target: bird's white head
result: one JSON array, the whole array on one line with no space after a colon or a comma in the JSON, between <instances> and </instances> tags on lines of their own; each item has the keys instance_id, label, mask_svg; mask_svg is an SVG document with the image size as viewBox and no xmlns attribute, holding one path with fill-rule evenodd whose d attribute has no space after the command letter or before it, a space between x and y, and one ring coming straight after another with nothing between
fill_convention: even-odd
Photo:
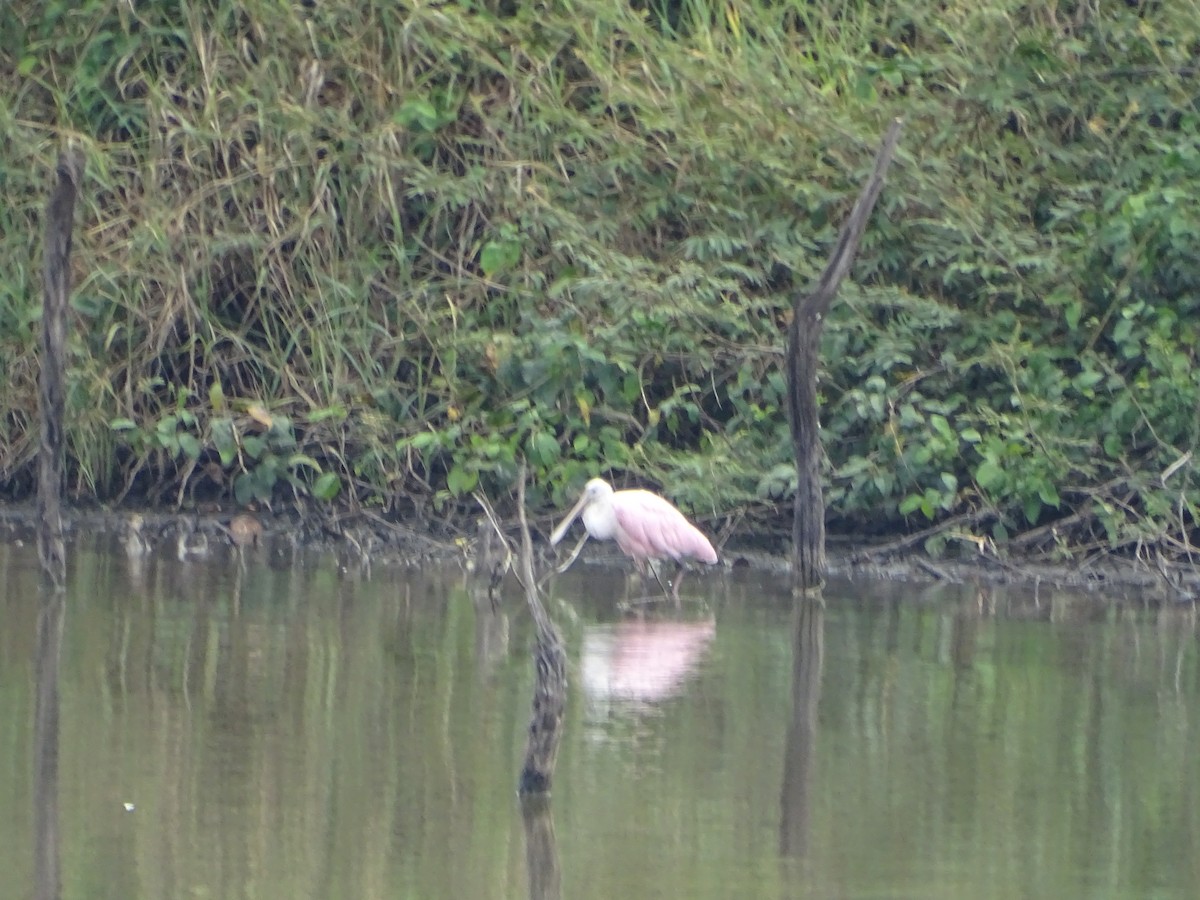
<instances>
[{"instance_id":1,"label":"bird's white head","mask_svg":"<svg viewBox=\"0 0 1200 900\"><path fill-rule=\"evenodd\" d=\"M583 492L583 496L589 503L602 498L613 494L614 490L609 483L600 478L593 478L588 481Z\"/></svg>"},{"instance_id":2,"label":"bird's white head","mask_svg":"<svg viewBox=\"0 0 1200 900\"><path fill-rule=\"evenodd\" d=\"M593 478L586 484L583 492L576 504L551 533L550 542L552 546L560 542L577 516L594 503L610 496L614 493L613 488L605 480L598 478Z\"/></svg>"}]
</instances>

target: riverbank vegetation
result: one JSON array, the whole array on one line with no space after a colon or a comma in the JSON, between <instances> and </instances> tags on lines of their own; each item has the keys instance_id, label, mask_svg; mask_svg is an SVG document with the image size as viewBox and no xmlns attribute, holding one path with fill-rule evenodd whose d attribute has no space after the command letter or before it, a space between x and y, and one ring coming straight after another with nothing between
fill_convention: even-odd
<instances>
[{"instance_id":1,"label":"riverbank vegetation","mask_svg":"<svg viewBox=\"0 0 1200 900\"><path fill-rule=\"evenodd\" d=\"M1195 2L914 4L687 0L451 3L295 2L46 3L16 0L0 11L0 488L11 499L34 489L40 218L61 144L74 142L87 158L77 229L68 411L68 487L77 502L283 504L293 498L402 516L472 510L471 491L509 492L521 457L531 466L530 504L560 507L590 474L659 486L711 526L787 532L794 479L784 407L783 338L792 297L818 274L889 120L905 119L902 146L858 257L824 332L822 389L829 530L869 538L918 537L934 554L956 548L1076 553L1117 550L1189 558L1196 531L1200 310L1200 7Z\"/></svg>"}]
</instances>

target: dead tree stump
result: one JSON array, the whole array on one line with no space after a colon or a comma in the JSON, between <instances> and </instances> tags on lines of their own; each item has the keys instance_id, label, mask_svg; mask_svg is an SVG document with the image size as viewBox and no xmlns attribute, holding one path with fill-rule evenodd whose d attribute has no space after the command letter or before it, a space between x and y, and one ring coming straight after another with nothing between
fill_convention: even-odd
<instances>
[{"instance_id":1,"label":"dead tree stump","mask_svg":"<svg viewBox=\"0 0 1200 900\"><path fill-rule=\"evenodd\" d=\"M826 569L825 540L825 509L820 478L821 449L817 395L820 338L825 318L842 280L851 268L866 224L882 189L884 178L898 143L901 122L898 118L890 126L875 160L874 168L841 231L826 267L814 290L808 294L796 294L793 305L793 317L789 328L787 358L789 419L798 477L793 524L793 584L804 591L822 585Z\"/></svg>"},{"instance_id":2,"label":"dead tree stump","mask_svg":"<svg viewBox=\"0 0 1200 900\"><path fill-rule=\"evenodd\" d=\"M519 792L523 798L549 794L560 742L567 690L566 653L560 634L544 608L534 573L532 542L525 512L526 466L522 463L518 474L517 501L521 538L520 547L514 552L486 496L477 491L475 496L495 532L508 551L505 561L494 564L489 596L494 604L494 589L515 558L517 563L516 576L523 588L536 631L534 651L535 679L531 718L524 761L519 778Z\"/></svg>"},{"instance_id":3,"label":"dead tree stump","mask_svg":"<svg viewBox=\"0 0 1200 900\"><path fill-rule=\"evenodd\" d=\"M519 558L520 577L536 629L536 641L534 650L535 680L533 703L524 763L519 778L519 793L525 795L549 793L560 743L567 691L566 654L560 634L542 604L533 569L532 543L525 513L525 471L522 465L518 485L518 507L521 532L521 544Z\"/></svg>"},{"instance_id":4,"label":"dead tree stump","mask_svg":"<svg viewBox=\"0 0 1200 900\"><path fill-rule=\"evenodd\" d=\"M536 677L525 759L519 778L519 792L523 795L549 792L560 742L566 692L566 657L561 639L553 625L547 618L545 627L538 623L534 655Z\"/></svg>"},{"instance_id":5,"label":"dead tree stump","mask_svg":"<svg viewBox=\"0 0 1200 900\"><path fill-rule=\"evenodd\" d=\"M63 590L66 581L65 552L62 535L61 498L63 465L67 310L70 290L70 260L75 202L84 162L78 153L66 152L59 156L56 170L58 180L47 204L45 240L43 251L43 306L39 384L41 413L38 479L38 552L42 571L56 590Z\"/></svg>"}]
</instances>

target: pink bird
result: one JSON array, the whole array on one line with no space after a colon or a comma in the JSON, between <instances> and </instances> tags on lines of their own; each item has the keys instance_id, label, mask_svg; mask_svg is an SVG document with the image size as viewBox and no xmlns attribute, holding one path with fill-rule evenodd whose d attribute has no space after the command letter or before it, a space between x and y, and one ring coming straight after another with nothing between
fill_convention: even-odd
<instances>
[{"instance_id":1,"label":"pink bird","mask_svg":"<svg viewBox=\"0 0 1200 900\"><path fill-rule=\"evenodd\" d=\"M588 482L580 499L550 536L551 546L556 545L563 537L576 517L581 513L587 533L598 540L615 540L622 551L633 560L639 572L645 573L647 560L672 559L681 564L684 560L692 559L709 564L718 563L717 553L707 538L671 503L653 493L643 490L615 490L604 480L596 478ZM679 584L683 575L682 565L670 593L677 603Z\"/></svg>"}]
</instances>

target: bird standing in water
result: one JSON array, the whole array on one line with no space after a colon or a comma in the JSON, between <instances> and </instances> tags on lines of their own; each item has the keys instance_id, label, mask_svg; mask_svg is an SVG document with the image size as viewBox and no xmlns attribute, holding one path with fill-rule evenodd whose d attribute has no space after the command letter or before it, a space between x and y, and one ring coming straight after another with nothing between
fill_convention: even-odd
<instances>
[{"instance_id":1,"label":"bird standing in water","mask_svg":"<svg viewBox=\"0 0 1200 900\"><path fill-rule=\"evenodd\" d=\"M638 571L644 573L649 560L672 559L681 564L670 593L677 605L679 601L678 588L683 575L682 561L690 559L713 565L718 561L717 553L707 538L672 503L646 490L615 490L604 480L596 478L588 482L579 500L550 536L551 546L560 542L575 518L581 514L588 535L599 540L615 540L622 552L633 559Z\"/></svg>"}]
</instances>

